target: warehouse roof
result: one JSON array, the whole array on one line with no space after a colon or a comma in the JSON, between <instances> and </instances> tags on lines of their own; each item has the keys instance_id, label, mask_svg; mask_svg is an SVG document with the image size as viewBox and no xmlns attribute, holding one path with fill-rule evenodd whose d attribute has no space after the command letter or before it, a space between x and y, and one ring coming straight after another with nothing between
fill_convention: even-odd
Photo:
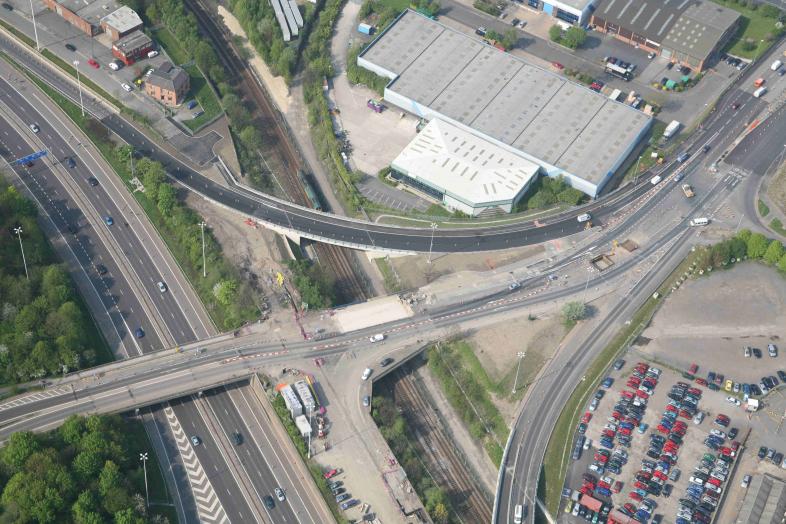
<instances>
[{"instance_id":1,"label":"warehouse roof","mask_svg":"<svg viewBox=\"0 0 786 524\"><path fill-rule=\"evenodd\" d=\"M514 152L492 143L486 139L436 117L429 122L392 163L392 167L400 172L440 190L466 203L478 204L513 201L538 173L539 166Z\"/></svg>"},{"instance_id":2,"label":"warehouse roof","mask_svg":"<svg viewBox=\"0 0 786 524\"><path fill-rule=\"evenodd\" d=\"M140 27L143 23L141 19L135 11L125 5L110 14L102 18L101 22L108 25L117 31L123 33L134 29Z\"/></svg>"},{"instance_id":3,"label":"warehouse roof","mask_svg":"<svg viewBox=\"0 0 786 524\"><path fill-rule=\"evenodd\" d=\"M662 42L663 46L702 60L709 56L717 44L728 30L735 25L740 16L738 12L711 2L703 2L690 6L675 23Z\"/></svg>"},{"instance_id":4,"label":"warehouse roof","mask_svg":"<svg viewBox=\"0 0 786 524\"><path fill-rule=\"evenodd\" d=\"M426 117L436 116L468 126L490 139L519 150L525 158L546 163L595 184L601 182L630 148L631 142L650 124L650 118L642 113L513 55L501 51L411 11L406 11L361 54L359 60L391 72L395 78L386 88L386 98L396 101L406 109L418 113L427 108Z\"/></svg>"},{"instance_id":5,"label":"warehouse roof","mask_svg":"<svg viewBox=\"0 0 786 524\"><path fill-rule=\"evenodd\" d=\"M605 0L592 15L631 31L657 43L661 43L679 17L690 5L698 3L698 0Z\"/></svg>"},{"instance_id":6,"label":"warehouse roof","mask_svg":"<svg viewBox=\"0 0 786 524\"><path fill-rule=\"evenodd\" d=\"M571 7L577 10L582 11L593 1L591 0L557 0L556 4L563 4L568 7Z\"/></svg>"},{"instance_id":7,"label":"warehouse roof","mask_svg":"<svg viewBox=\"0 0 786 524\"><path fill-rule=\"evenodd\" d=\"M123 54L128 55L137 50L152 46L152 40L146 34L141 31L133 31L133 32L121 38L113 43L113 47L122 52Z\"/></svg>"},{"instance_id":8,"label":"warehouse roof","mask_svg":"<svg viewBox=\"0 0 786 524\"><path fill-rule=\"evenodd\" d=\"M748 524L780 524L786 509L786 482L770 475L755 475L748 488L736 522Z\"/></svg>"},{"instance_id":9,"label":"warehouse roof","mask_svg":"<svg viewBox=\"0 0 786 524\"><path fill-rule=\"evenodd\" d=\"M56 0L57 4L61 5L70 11L77 14L81 18L92 24L98 25L102 18L119 8L120 4L114 0L91 1L87 0Z\"/></svg>"}]
</instances>

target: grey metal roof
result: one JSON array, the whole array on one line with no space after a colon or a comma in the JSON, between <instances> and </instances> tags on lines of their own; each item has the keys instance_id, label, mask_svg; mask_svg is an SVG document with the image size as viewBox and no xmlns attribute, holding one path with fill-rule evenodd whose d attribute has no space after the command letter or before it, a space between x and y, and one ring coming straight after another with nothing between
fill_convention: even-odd
<instances>
[{"instance_id":1,"label":"grey metal roof","mask_svg":"<svg viewBox=\"0 0 786 524\"><path fill-rule=\"evenodd\" d=\"M682 13L691 5L696 4L700 0L604 0L592 15L642 36L656 43L661 43Z\"/></svg>"},{"instance_id":2,"label":"grey metal roof","mask_svg":"<svg viewBox=\"0 0 786 524\"><path fill-rule=\"evenodd\" d=\"M130 8L126 6L122 6L110 14L102 18L101 22L106 24L113 28L119 32L123 33L138 27L142 26L142 21L138 14Z\"/></svg>"},{"instance_id":3,"label":"grey metal roof","mask_svg":"<svg viewBox=\"0 0 786 524\"><path fill-rule=\"evenodd\" d=\"M156 69L152 72L146 82L171 91L176 91L182 86L188 83L188 74L181 68L173 65L169 62L165 61Z\"/></svg>"},{"instance_id":4,"label":"grey metal roof","mask_svg":"<svg viewBox=\"0 0 786 524\"><path fill-rule=\"evenodd\" d=\"M101 19L119 8L120 4L115 0L103 0L99 1L81 0L58 0L57 3L62 6L75 13L81 18L94 25L98 25Z\"/></svg>"},{"instance_id":5,"label":"grey metal roof","mask_svg":"<svg viewBox=\"0 0 786 524\"><path fill-rule=\"evenodd\" d=\"M579 11L583 11L593 0L558 0L557 5L560 3L566 6L571 7Z\"/></svg>"},{"instance_id":6,"label":"grey metal roof","mask_svg":"<svg viewBox=\"0 0 786 524\"><path fill-rule=\"evenodd\" d=\"M407 11L360 56L375 65L400 75L388 85L387 92L417 103L446 118L475 129L490 139L511 147L538 161L555 166L592 183L599 183L629 149L632 141L650 124L650 118L629 106L618 103L518 57L499 50L411 11ZM396 48L404 54L395 59ZM416 42L411 35L419 35Z\"/></svg>"},{"instance_id":7,"label":"grey metal roof","mask_svg":"<svg viewBox=\"0 0 786 524\"><path fill-rule=\"evenodd\" d=\"M780 524L786 511L786 482L768 474L754 476L749 486L739 513L736 520L736 524Z\"/></svg>"},{"instance_id":8,"label":"grey metal roof","mask_svg":"<svg viewBox=\"0 0 786 524\"><path fill-rule=\"evenodd\" d=\"M146 34L141 31L137 30L121 38L113 43L113 47L121 51L125 54L141 48L152 46L152 41Z\"/></svg>"},{"instance_id":9,"label":"grey metal roof","mask_svg":"<svg viewBox=\"0 0 786 524\"><path fill-rule=\"evenodd\" d=\"M738 12L711 2L701 2L688 8L671 28L662 43L663 46L702 60L708 57L725 33L736 23L740 16Z\"/></svg>"}]
</instances>

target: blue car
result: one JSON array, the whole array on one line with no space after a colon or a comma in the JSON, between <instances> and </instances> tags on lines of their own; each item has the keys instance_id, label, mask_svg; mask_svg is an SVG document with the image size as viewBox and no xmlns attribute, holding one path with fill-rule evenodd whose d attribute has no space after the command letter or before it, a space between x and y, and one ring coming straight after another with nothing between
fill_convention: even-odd
<instances>
[{"instance_id":1,"label":"blue car","mask_svg":"<svg viewBox=\"0 0 786 524\"><path fill-rule=\"evenodd\" d=\"M607 389L611 387L614 383L614 379L610 377L606 377L602 383L601 385L602 387Z\"/></svg>"},{"instance_id":2,"label":"blue car","mask_svg":"<svg viewBox=\"0 0 786 524\"><path fill-rule=\"evenodd\" d=\"M742 386L744 394L748 396L750 396L751 392L751 389L749 384L745 383Z\"/></svg>"},{"instance_id":3,"label":"blue car","mask_svg":"<svg viewBox=\"0 0 786 524\"><path fill-rule=\"evenodd\" d=\"M611 491L607 488L601 487L599 487L595 490L597 494L602 496L609 497L611 496Z\"/></svg>"},{"instance_id":4,"label":"blue car","mask_svg":"<svg viewBox=\"0 0 786 524\"><path fill-rule=\"evenodd\" d=\"M194 109L197 105L197 101L195 100L191 100L193 101L188 102L187 107L188 110Z\"/></svg>"},{"instance_id":5,"label":"blue car","mask_svg":"<svg viewBox=\"0 0 786 524\"><path fill-rule=\"evenodd\" d=\"M109 226L112 226L113 224L113 218L110 216L106 216L104 219L106 224Z\"/></svg>"}]
</instances>

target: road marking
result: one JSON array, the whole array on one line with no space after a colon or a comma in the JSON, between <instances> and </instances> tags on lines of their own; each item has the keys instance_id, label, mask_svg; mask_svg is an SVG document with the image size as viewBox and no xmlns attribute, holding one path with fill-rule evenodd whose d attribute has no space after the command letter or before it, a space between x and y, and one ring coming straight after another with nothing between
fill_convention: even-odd
<instances>
[{"instance_id":1,"label":"road marking","mask_svg":"<svg viewBox=\"0 0 786 524\"><path fill-rule=\"evenodd\" d=\"M164 409L165 414L171 430L174 436L177 447L184 465L196 504L200 522L214 522L222 524L229 524L230 521L198 459L189 439L186 435L172 408L167 404Z\"/></svg>"}]
</instances>

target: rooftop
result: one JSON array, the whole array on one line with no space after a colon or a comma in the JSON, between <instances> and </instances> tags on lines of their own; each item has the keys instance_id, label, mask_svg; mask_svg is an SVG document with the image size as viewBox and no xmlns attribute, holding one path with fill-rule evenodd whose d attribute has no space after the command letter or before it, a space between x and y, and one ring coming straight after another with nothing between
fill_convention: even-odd
<instances>
[{"instance_id":1,"label":"rooftop","mask_svg":"<svg viewBox=\"0 0 786 524\"><path fill-rule=\"evenodd\" d=\"M738 515L736 522L748 524L780 524L786 509L786 483L782 480L766 474L764 475L754 475L747 491Z\"/></svg>"},{"instance_id":2,"label":"rooftop","mask_svg":"<svg viewBox=\"0 0 786 524\"><path fill-rule=\"evenodd\" d=\"M129 31L139 27L143 24L142 20L134 10L126 6L122 6L110 14L102 18L100 22L108 25L121 33Z\"/></svg>"},{"instance_id":3,"label":"rooftop","mask_svg":"<svg viewBox=\"0 0 786 524\"><path fill-rule=\"evenodd\" d=\"M617 25L622 28L633 32L657 43L661 43L679 17L689 6L699 3L699 0L604 0L592 15Z\"/></svg>"},{"instance_id":4,"label":"rooftop","mask_svg":"<svg viewBox=\"0 0 786 524\"><path fill-rule=\"evenodd\" d=\"M631 143L650 123L651 118L636 110L513 55L499 50L411 11L407 11L363 51L359 59L390 72L393 80L386 89L386 96L403 97L414 102L404 108L430 118L435 112L440 118L468 126L500 145L519 150L524 158L547 163L595 184L600 183L628 150Z\"/></svg>"},{"instance_id":5,"label":"rooftop","mask_svg":"<svg viewBox=\"0 0 786 524\"><path fill-rule=\"evenodd\" d=\"M568 7L570 7L579 11L583 11L590 3L593 0L557 0L554 4L563 4Z\"/></svg>"},{"instance_id":6,"label":"rooftop","mask_svg":"<svg viewBox=\"0 0 786 524\"><path fill-rule=\"evenodd\" d=\"M395 169L440 190L470 205L513 201L538 173L539 166L523 157L453 124L434 118L429 122L391 164Z\"/></svg>"},{"instance_id":7,"label":"rooftop","mask_svg":"<svg viewBox=\"0 0 786 524\"><path fill-rule=\"evenodd\" d=\"M175 91L188 82L188 74L182 68L175 66L170 61L165 61L156 69L151 73L146 82L151 84L171 91Z\"/></svg>"},{"instance_id":8,"label":"rooftop","mask_svg":"<svg viewBox=\"0 0 786 524\"><path fill-rule=\"evenodd\" d=\"M121 38L113 43L113 47L126 54L138 49L151 46L152 45L152 41L146 34L141 31L135 31Z\"/></svg>"},{"instance_id":9,"label":"rooftop","mask_svg":"<svg viewBox=\"0 0 786 524\"><path fill-rule=\"evenodd\" d=\"M724 34L736 23L740 16L738 12L711 2L703 2L690 6L671 28L662 43L666 47L696 58L704 59L708 57Z\"/></svg>"},{"instance_id":10,"label":"rooftop","mask_svg":"<svg viewBox=\"0 0 786 524\"><path fill-rule=\"evenodd\" d=\"M85 20L97 26L102 18L110 14L121 6L117 1L113 0L89 1L91 0L57 0L58 4L75 13Z\"/></svg>"}]
</instances>

